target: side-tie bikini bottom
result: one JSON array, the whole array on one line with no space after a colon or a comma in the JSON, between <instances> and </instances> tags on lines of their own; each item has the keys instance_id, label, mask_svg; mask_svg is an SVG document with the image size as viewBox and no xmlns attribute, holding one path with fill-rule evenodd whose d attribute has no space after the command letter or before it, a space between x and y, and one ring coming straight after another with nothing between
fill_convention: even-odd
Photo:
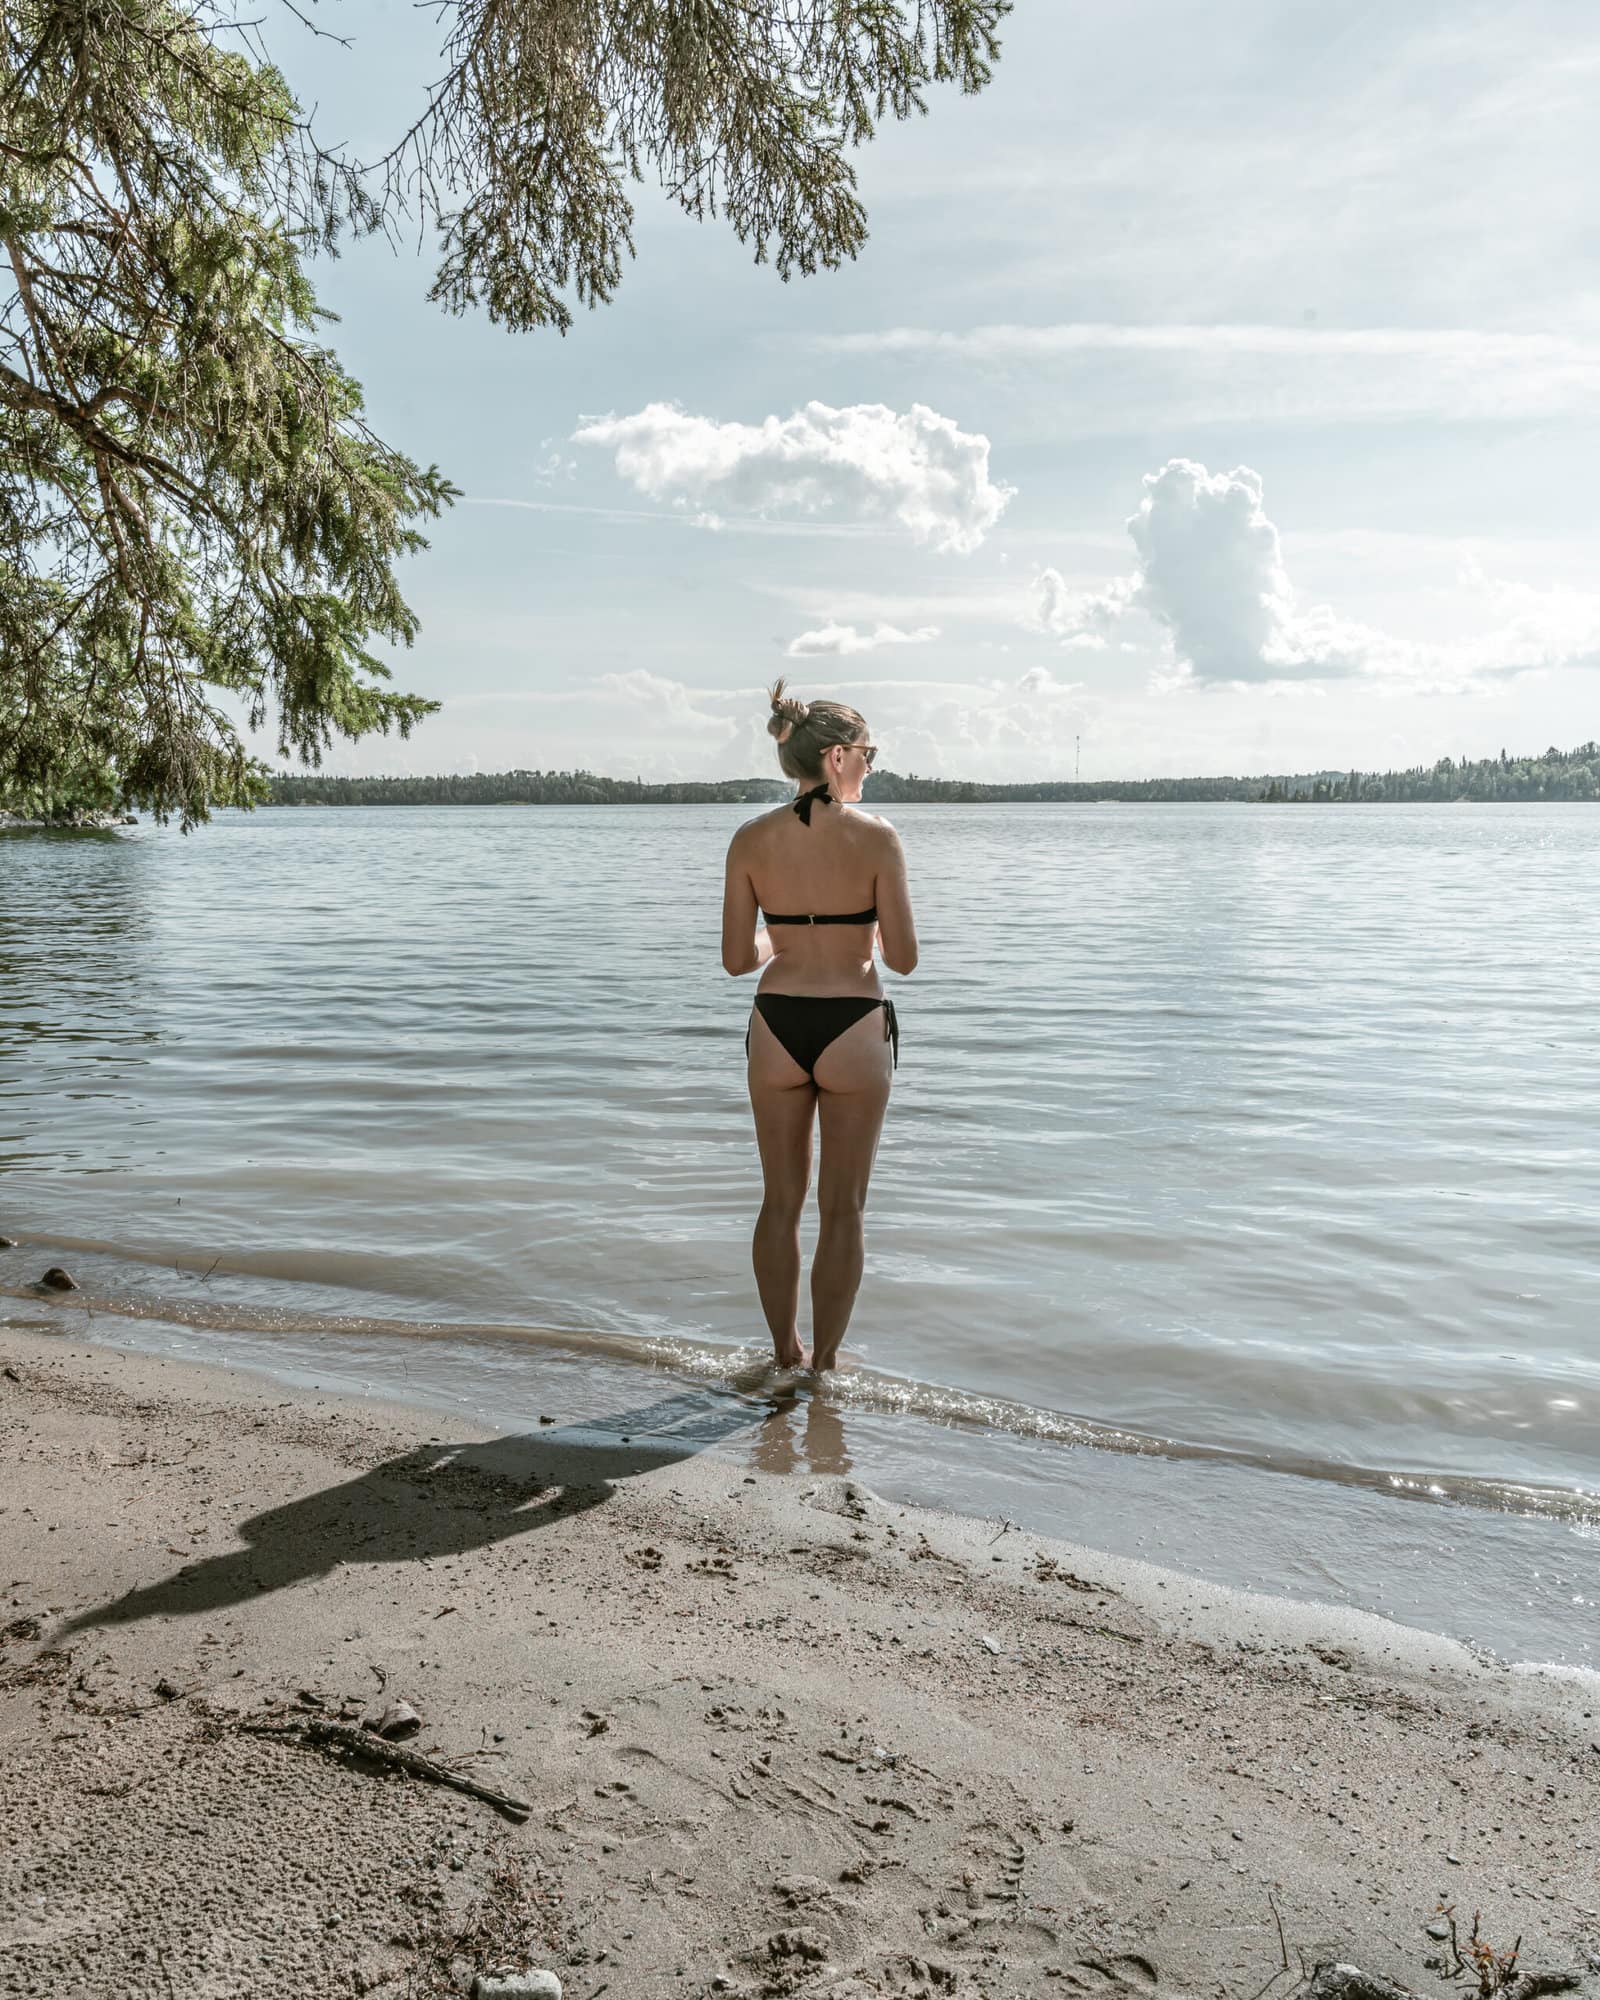
<instances>
[{"instance_id":1,"label":"side-tie bikini bottom","mask_svg":"<svg viewBox=\"0 0 1600 2000\"><path fill-rule=\"evenodd\" d=\"M893 1066L898 1067L899 1028L893 1002L889 998L825 997L759 992L753 1001L771 1031L795 1062L815 1081L814 1067L823 1052L843 1032L879 1007L884 1012L885 1038L891 1043ZM744 1042L749 1055L749 1029Z\"/></svg>"}]
</instances>

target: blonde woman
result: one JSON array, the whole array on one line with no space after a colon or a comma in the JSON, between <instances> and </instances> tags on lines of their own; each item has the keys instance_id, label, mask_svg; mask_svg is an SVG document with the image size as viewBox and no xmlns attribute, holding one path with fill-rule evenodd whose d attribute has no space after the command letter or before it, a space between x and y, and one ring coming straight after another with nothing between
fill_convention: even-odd
<instances>
[{"instance_id":1,"label":"blonde woman","mask_svg":"<svg viewBox=\"0 0 1600 2000\"><path fill-rule=\"evenodd\" d=\"M752 1247L757 1287L780 1367L834 1368L862 1279L865 1199L899 1049L896 1015L878 980L876 956L901 976L915 970L918 950L901 843L889 824L859 809L862 787L877 753L861 714L840 702L795 700L780 679L771 690L769 732L777 741L780 767L798 786L795 800L740 827L729 848L723 909L722 960L729 975L762 972L746 1037L748 1081L765 1186ZM800 1221L811 1178L814 1124L820 1124L819 1237L811 1274L812 1352L808 1359L799 1337Z\"/></svg>"}]
</instances>

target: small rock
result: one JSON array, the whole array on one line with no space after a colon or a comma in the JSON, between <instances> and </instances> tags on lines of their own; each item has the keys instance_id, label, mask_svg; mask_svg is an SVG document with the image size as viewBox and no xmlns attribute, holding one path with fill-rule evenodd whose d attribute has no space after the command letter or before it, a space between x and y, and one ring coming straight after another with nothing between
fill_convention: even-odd
<instances>
[{"instance_id":1,"label":"small rock","mask_svg":"<svg viewBox=\"0 0 1600 2000\"><path fill-rule=\"evenodd\" d=\"M38 1281L40 1288L59 1291L69 1291L79 1289L78 1283L61 1267L49 1267Z\"/></svg>"},{"instance_id":2,"label":"small rock","mask_svg":"<svg viewBox=\"0 0 1600 2000\"><path fill-rule=\"evenodd\" d=\"M1411 2000L1407 1989L1379 1975L1370 1974L1349 1963L1324 1963L1317 1965L1304 1992L1304 2000Z\"/></svg>"},{"instance_id":3,"label":"small rock","mask_svg":"<svg viewBox=\"0 0 1600 2000\"><path fill-rule=\"evenodd\" d=\"M0 1235L0 1250L10 1249L18 1246L16 1239L12 1239L6 1236Z\"/></svg>"},{"instance_id":4,"label":"small rock","mask_svg":"<svg viewBox=\"0 0 1600 2000\"><path fill-rule=\"evenodd\" d=\"M1446 1852L1445 1859L1448 1864L1457 1866L1461 1865L1460 1857L1456 1854L1452 1852Z\"/></svg>"},{"instance_id":5,"label":"small rock","mask_svg":"<svg viewBox=\"0 0 1600 2000\"><path fill-rule=\"evenodd\" d=\"M473 2000L561 2000L562 1988L556 1973L547 1970L535 1969L526 1971L476 1975L472 1988Z\"/></svg>"},{"instance_id":6,"label":"small rock","mask_svg":"<svg viewBox=\"0 0 1600 2000\"><path fill-rule=\"evenodd\" d=\"M410 1704L402 1700L388 1703L381 1711L362 1717L362 1727L386 1739L392 1739L417 1733L421 1727L421 1717Z\"/></svg>"},{"instance_id":7,"label":"small rock","mask_svg":"<svg viewBox=\"0 0 1600 2000\"><path fill-rule=\"evenodd\" d=\"M21 1378L16 1369L8 1365L3 1370L4 1376L8 1379L14 1382L20 1382Z\"/></svg>"},{"instance_id":8,"label":"small rock","mask_svg":"<svg viewBox=\"0 0 1600 2000\"><path fill-rule=\"evenodd\" d=\"M538 1419L539 1423L546 1426L555 1424L557 1420L554 1416L541 1414Z\"/></svg>"},{"instance_id":9,"label":"small rock","mask_svg":"<svg viewBox=\"0 0 1600 2000\"><path fill-rule=\"evenodd\" d=\"M1001 1655L1003 1651L1001 1644L992 1634L982 1634L979 1642L993 1655Z\"/></svg>"},{"instance_id":10,"label":"small rock","mask_svg":"<svg viewBox=\"0 0 1600 2000\"><path fill-rule=\"evenodd\" d=\"M1449 1924L1442 1920L1437 1920L1426 1925L1426 1934L1431 1938L1437 1941L1443 1941L1448 1939L1450 1932Z\"/></svg>"}]
</instances>

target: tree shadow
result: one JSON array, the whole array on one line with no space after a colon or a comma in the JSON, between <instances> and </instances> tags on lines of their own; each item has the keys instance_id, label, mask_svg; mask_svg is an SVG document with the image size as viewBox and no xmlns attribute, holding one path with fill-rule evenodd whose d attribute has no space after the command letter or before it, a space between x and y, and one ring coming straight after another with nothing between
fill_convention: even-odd
<instances>
[{"instance_id":1,"label":"tree shadow","mask_svg":"<svg viewBox=\"0 0 1600 2000\"><path fill-rule=\"evenodd\" d=\"M742 1431L757 1432L772 1419L770 1407L724 1391L694 1388L640 1407L540 1433L514 1434L466 1444L428 1444L386 1461L359 1476L255 1515L237 1528L247 1547L185 1565L168 1578L74 1615L59 1628L61 1638L86 1628L126 1624L154 1616L207 1614L329 1573L342 1564L405 1562L464 1554L559 1524L608 1501L614 1482L685 1459Z\"/></svg>"}]
</instances>

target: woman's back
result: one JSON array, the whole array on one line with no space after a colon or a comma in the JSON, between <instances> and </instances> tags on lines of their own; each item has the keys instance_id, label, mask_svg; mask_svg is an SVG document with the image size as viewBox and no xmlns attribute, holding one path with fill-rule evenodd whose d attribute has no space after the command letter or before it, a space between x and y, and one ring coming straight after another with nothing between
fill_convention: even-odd
<instances>
[{"instance_id":1,"label":"woman's back","mask_svg":"<svg viewBox=\"0 0 1600 2000\"><path fill-rule=\"evenodd\" d=\"M741 828L737 851L760 909L770 917L846 915L874 911L878 873L886 851L885 826L872 816L840 804L817 804L805 825L788 805ZM762 989L806 993L880 993L874 959L875 917L853 924L770 924L773 954L760 983Z\"/></svg>"},{"instance_id":2,"label":"woman's back","mask_svg":"<svg viewBox=\"0 0 1600 2000\"><path fill-rule=\"evenodd\" d=\"M746 864L762 910L824 914L858 911L871 907L883 846L883 822L844 804L818 804L813 809L806 825L788 804L749 823L741 832L748 843Z\"/></svg>"}]
</instances>

